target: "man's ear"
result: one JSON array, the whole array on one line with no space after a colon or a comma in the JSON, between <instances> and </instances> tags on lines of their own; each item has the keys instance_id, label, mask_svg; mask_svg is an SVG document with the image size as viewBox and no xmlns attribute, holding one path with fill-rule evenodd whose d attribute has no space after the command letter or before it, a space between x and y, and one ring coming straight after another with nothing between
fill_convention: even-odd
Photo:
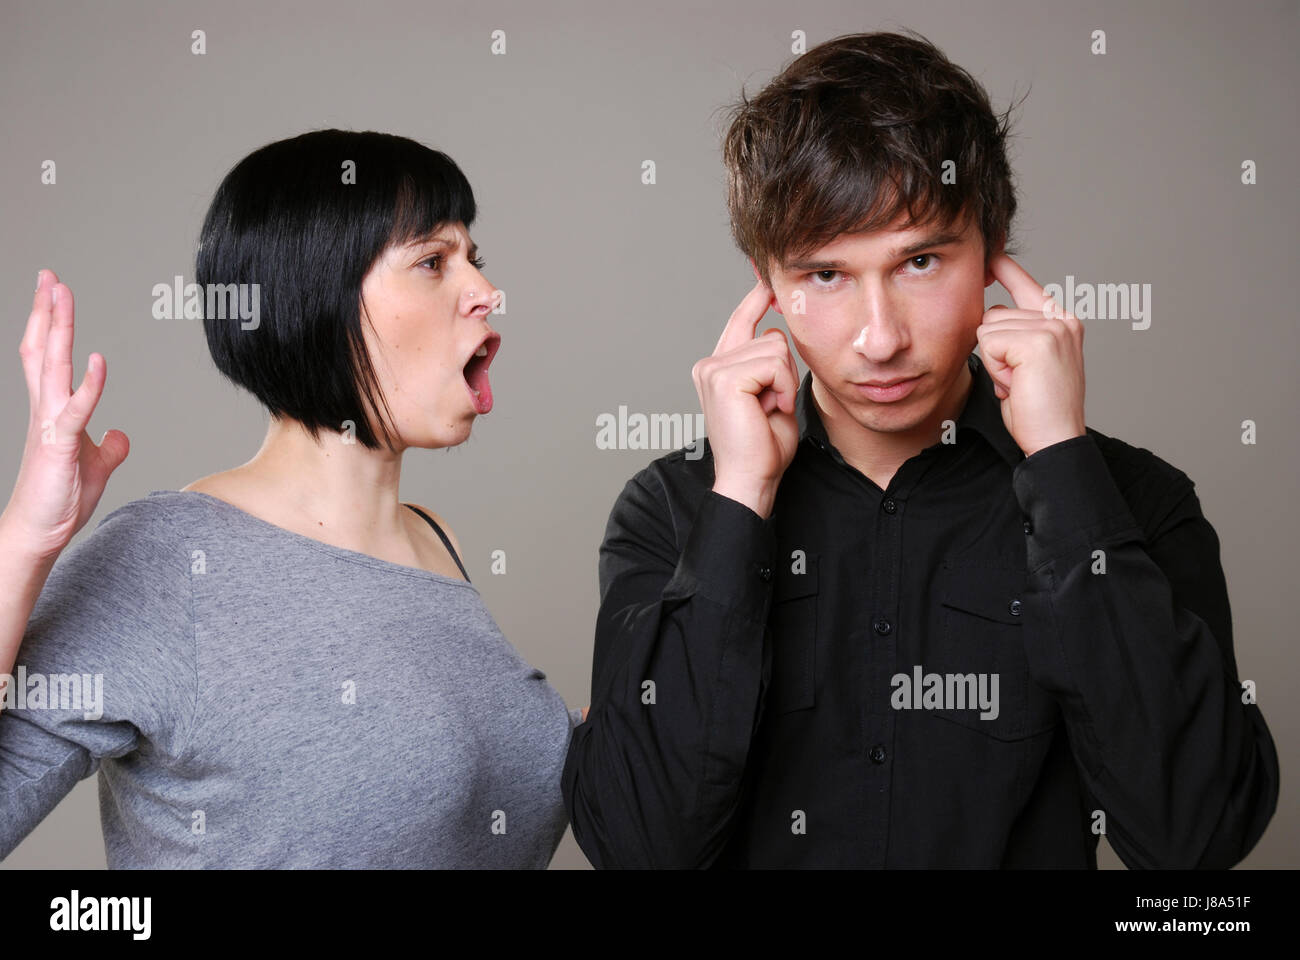
<instances>
[{"instance_id":1,"label":"man's ear","mask_svg":"<svg viewBox=\"0 0 1300 960\"><path fill-rule=\"evenodd\" d=\"M992 254L986 257L985 280L985 288L998 281L991 269L991 261L1003 253L1005 248L1005 236L1001 236L998 241Z\"/></svg>"},{"instance_id":2,"label":"man's ear","mask_svg":"<svg viewBox=\"0 0 1300 960\"><path fill-rule=\"evenodd\" d=\"M773 294L769 306L778 313L784 315L776 296ZM749 262L754 273L756 280L762 280L761 275L752 257L750 257Z\"/></svg>"}]
</instances>

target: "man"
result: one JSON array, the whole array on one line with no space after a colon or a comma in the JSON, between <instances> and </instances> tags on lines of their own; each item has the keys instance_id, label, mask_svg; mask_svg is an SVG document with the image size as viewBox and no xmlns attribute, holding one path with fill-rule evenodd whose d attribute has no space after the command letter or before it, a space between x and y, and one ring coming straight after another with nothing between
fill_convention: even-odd
<instances>
[{"instance_id":1,"label":"man","mask_svg":"<svg viewBox=\"0 0 1300 960\"><path fill-rule=\"evenodd\" d=\"M1277 752L1257 705L1242 702L1218 542L1187 476L1159 458L1085 426L1082 330L1004 250L1016 202L1004 150L1005 132L978 83L921 38L876 33L838 38L808 52L736 112L725 145L733 233L759 278L693 374L709 430L701 459L678 451L657 460L628 482L613 508L602 548L591 713L573 735L563 781L575 838L596 867L1091 867L1102 832L1129 867L1231 867L1250 851L1273 814L1278 792ZM783 333L753 334L769 304L781 312L809 372L801 385ZM1016 303L983 311L983 289L997 279Z\"/></svg>"}]
</instances>

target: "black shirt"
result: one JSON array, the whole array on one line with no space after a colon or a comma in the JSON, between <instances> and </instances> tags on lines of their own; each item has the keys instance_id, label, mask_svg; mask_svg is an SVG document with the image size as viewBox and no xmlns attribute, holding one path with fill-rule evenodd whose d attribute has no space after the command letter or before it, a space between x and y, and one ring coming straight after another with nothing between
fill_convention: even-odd
<instances>
[{"instance_id":1,"label":"black shirt","mask_svg":"<svg viewBox=\"0 0 1300 960\"><path fill-rule=\"evenodd\" d=\"M770 518L714 492L711 452L692 460L683 449L660 458L630 479L613 507L600 553L600 591L589 717L574 730L563 778L565 798L576 840L596 867L1091 867L1101 831L1128 867L1230 867L1249 853L1274 812L1279 788L1277 752L1258 706L1242 701L1218 541L1186 474L1149 452L1091 430L1025 457L1006 430L987 370L971 354L972 387L954 432L903 463L883 491L830 446L805 377L798 395L799 449L781 481Z\"/></svg>"}]
</instances>

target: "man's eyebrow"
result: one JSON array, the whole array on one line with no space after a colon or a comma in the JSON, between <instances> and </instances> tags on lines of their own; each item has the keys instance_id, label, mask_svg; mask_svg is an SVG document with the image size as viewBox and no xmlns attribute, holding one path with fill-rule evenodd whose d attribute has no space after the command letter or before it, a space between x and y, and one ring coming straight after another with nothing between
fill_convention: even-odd
<instances>
[{"instance_id":1,"label":"man's eyebrow","mask_svg":"<svg viewBox=\"0 0 1300 960\"><path fill-rule=\"evenodd\" d=\"M915 243L889 251L888 256L890 260L909 257L927 249L948 245L959 242L963 239L964 234L950 231L944 231L930 235ZM793 272L832 270L839 270L846 266L846 260L791 260L784 263L784 269Z\"/></svg>"},{"instance_id":2,"label":"man's eyebrow","mask_svg":"<svg viewBox=\"0 0 1300 960\"><path fill-rule=\"evenodd\" d=\"M897 248L890 252L890 259L904 258L930 248L944 246L960 242L964 237L964 233L953 231L942 231L929 235L918 242L901 248Z\"/></svg>"}]
</instances>

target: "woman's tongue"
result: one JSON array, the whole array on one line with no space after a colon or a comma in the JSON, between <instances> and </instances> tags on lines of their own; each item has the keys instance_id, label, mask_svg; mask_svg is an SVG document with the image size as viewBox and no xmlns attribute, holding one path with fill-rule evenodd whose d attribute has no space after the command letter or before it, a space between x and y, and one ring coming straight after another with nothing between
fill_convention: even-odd
<instances>
[{"instance_id":1,"label":"woman's tongue","mask_svg":"<svg viewBox=\"0 0 1300 960\"><path fill-rule=\"evenodd\" d=\"M465 379L480 413L485 412L491 407L492 401L491 389L487 370L481 359L476 357L467 366L465 372Z\"/></svg>"}]
</instances>

